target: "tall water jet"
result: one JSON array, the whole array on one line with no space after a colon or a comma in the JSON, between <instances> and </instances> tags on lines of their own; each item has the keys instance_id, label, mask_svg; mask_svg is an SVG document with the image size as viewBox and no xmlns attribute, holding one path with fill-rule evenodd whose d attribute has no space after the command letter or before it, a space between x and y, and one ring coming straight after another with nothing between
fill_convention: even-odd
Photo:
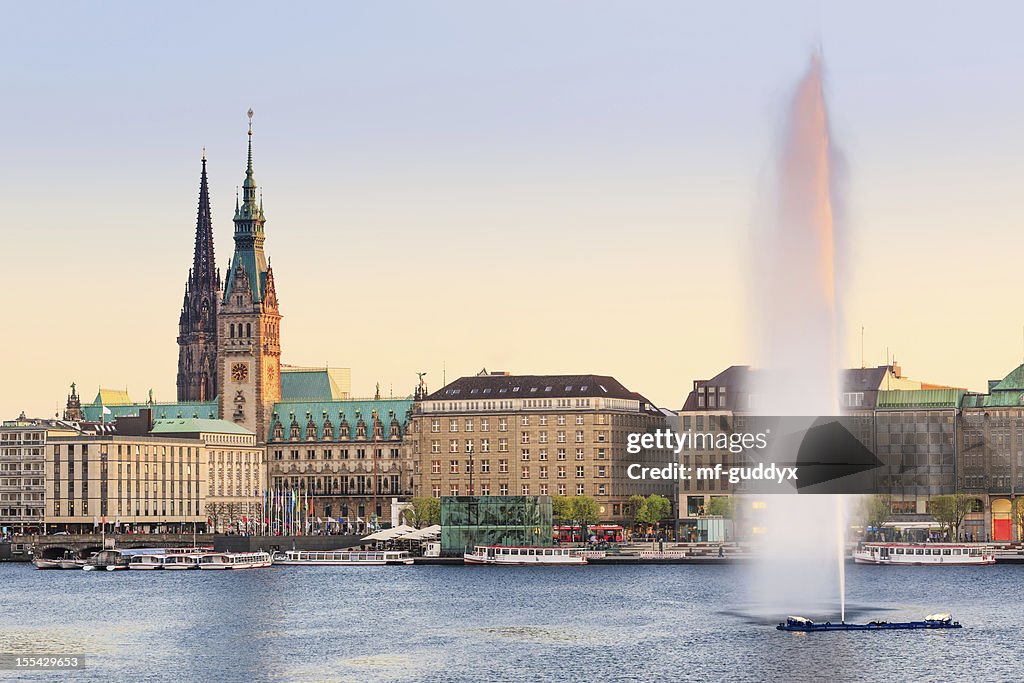
<instances>
[{"instance_id":1,"label":"tall water jet","mask_svg":"<svg viewBox=\"0 0 1024 683\"><path fill-rule=\"evenodd\" d=\"M794 93L786 113L770 205L764 212L755 241L754 295L759 350L758 369L753 378L754 412L771 416L838 415L838 312L839 308L837 230L837 156L832 144L824 95L821 56L816 54ZM758 557L752 584L756 600L772 611L799 609L809 615L835 614L843 572L844 501L840 497L820 495L768 495L756 499L754 523L759 529ZM844 598L839 594L839 610L845 619Z\"/></svg>"}]
</instances>

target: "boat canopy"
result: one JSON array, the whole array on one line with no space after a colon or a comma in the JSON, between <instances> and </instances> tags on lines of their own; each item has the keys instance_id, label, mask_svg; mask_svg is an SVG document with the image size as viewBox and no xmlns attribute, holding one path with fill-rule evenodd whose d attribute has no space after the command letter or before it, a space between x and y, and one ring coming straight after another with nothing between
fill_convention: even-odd
<instances>
[{"instance_id":1,"label":"boat canopy","mask_svg":"<svg viewBox=\"0 0 1024 683\"><path fill-rule=\"evenodd\" d=\"M787 620L800 623L809 624L814 623L809 619L798 616L787 616Z\"/></svg>"},{"instance_id":2,"label":"boat canopy","mask_svg":"<svg viewBox=\"0 0 1024 683\"><path fill-rule=\"evenodd\" d=\"M925 619L927 621L940 621L942 622L949 621L953 618L950 613L937 613L926 616Z\"/></svg>"}]
</instances>

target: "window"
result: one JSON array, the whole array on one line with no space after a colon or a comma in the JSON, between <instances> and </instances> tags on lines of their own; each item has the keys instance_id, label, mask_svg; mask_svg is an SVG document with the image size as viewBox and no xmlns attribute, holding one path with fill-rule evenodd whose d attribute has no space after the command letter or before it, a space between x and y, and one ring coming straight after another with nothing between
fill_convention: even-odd
<instances>
[{"instance_id":1,"label":"window","mask_svg":"<svg viewBox=\"0 0 1024 683\"><path fill-rule=\"evenodd\" d=\"M440 418L435 418L431 420L431 432L436 433L440 432Z\"/></svg>"},{"instance_id":2,"label":"window","mask_svg":"<svg viewBox=\"0 0 1024 683\"><path fill-rule=\"evenodd\" d=\"M471 474L472 472L472 461L468 460L466 461L465 462L465 473L467 474Z\"/></svg>"},{"instance_id":3,"label":"window","mask_svg":"<svg viewBox=\"0 0 1024 683\"><path fill-rule=\"evenodd\" d=\"M434 484L431 489L432 497L437 498L441 498L441 490L439 484Z\"/></svg>"},{"instance_id":4,"label":"window","mask_svg":"<svg viewBox=\"0 0 1024 683\"><path fill-rule=\"evenodd\" d=\"M502 458L499 462L499 473L508 473L508 461Z\"/></svg>"},{"instance_id":5,"label":"window","mask_svg":"<svg viewBox=\"0 0 1024 683\"><path fill-rule=\"evenodd\" d=\"M490 487L489 483L483 483L481 486L481 495L485 496L489 496L490 494Z\"/></svg>"},{"instance_id":6,"label":"window","mask_svg":"<svg viewBox=\"0 0 1024 683\"><path fill-rule=\"evenodd\" d=\"M583 460L584 458L584 449L582 448L577 448L575 451L575 456L576 460Z\"/></svg>"},{"instance_id":7,"label":"window","mask_svg":"<svg viewBox=\"0 0 1024 683\"><path fill-rule=\"evenodd\" d=\"M521 450L521 459L524 461L529 461L530 459L530 450L527 448L525 448Z\"/></svg>"},{"instance_id":8,"label":"window","mask_svg":"<svg viewBox=\"0 0 1024 683\"><path fill-rule=\"evenodd\" d=\"M450 495L453 496L458 496L459 494L459 484L457 483L452 483L450 486Z\"/></svg>"},{"instance_id":9,"label":"window","mask_svg":"<svg viewBox=\"0 0 1024 683\"><path fill-rule=\"evenodd\" d=\"M480 469L481 473L486 474L490 472L489 460L481 460Z\"/></svg>"},{"instance_id":10,"label":"window","mask_svg":"<svg viewBox=\"0 0 1024 683\"><path fill-rule=\"evenodd\" d=\"M501 417L503 418L499 418L498 431L501 432L506 432L508 426L507 422L507 418Z\"/></svg>"},{"instance_id":11,"label":"window","mask_svg":"<svg viewBox=\"0 0 1024 683\"><path fill-rule=\"evenodd\" d=\"M583 443L584 441L584 433L581 429L576 431L575 439L576 443Z\"/></svg>"},{"instance_id":12,"label":"window","mask_svg":"<svg viewBox=\"0 0 1024 683\"><path fill-rule=\"evenodd\" d=\"M597 476L600 477L606 477L606 467L604 466L599 466L598 468L598 472Z\"/></svg>"},{"instance_id":13,"label":"window","mask_svg":"<svg viewBox=\"0 0 1024 683\"><path fill-rule=\"evenodd\" d=\"M546 448L541 448L543 449L539 449L539 460L544 461L548 460L548 452Z\"/></svg>"},{"instance_id":14,"label":"window","mask_svg":"<svg viewBox=\"0 0 1024 683\"><path fill-rule=\"evenodd\" d=\"M441 474L441 462L438 460L432 460L431 471L434 474Z\"/></svg>"},{"instance_id":15,"label":"window","mask_svg":"<svg viewBox=\"0 0 1024 683\"><path fill-rule=\"evenodd\" d=\"M521 443L524 444L529 444L530 442L530 437L529 433L523 432L521 435Z\"/></svg>"},{"instance_id":16,"label":"window","mask_svg":"<svg viewBox=\"0 0 1024 683\"><path fill-rule=\"evenodd\" d=\"M548 466L542 465L539 470L539 478L544 479L548 479Z\"/></svg>"},{"instance_id":17,"label":"window","mask_svg":"<svg viewBox=\"0 0 1024 683\"><path fill-rule=\"evenodd\" d=\"M458 432L458 419L449 419L449 427L448 432Z\"/></svg>"},{"instance_id":18,"label":"window","mask_svg":"<svg viewBox=\"0 0 1024 683\"><path fill-rule=\"evenodd\" d=\"M508 494L508 485L504 483L499 485L499 495L503 496L507 496Z\"/></svg>"},{"instance_id":19,"label":"window","mask_svg":"<svg viewBox=\"0 0 1024 683\"><path fill-rule=\"evenodd\" d=\"M459 460L450 460L450 467L449 474L458 474L459 470Z\"/></svg>"},{"instance_id":20,"label":"window","mask_svg":"<svg viewBox=\"0 0 1024 683\"><path fill-rule=\"evenodd\" d=\"M529 496L530 494L530 488L529 484L522 484L522 495L525 496Z\"/></svg>"},{"instance_id":21,"label":"window","mask_svg":"<svg viewBox=\"0 0 1024 683\"><path fill-rule=\"evenodd\" d=\"M469 432L473 431L473 418L466 418L464 422L464 431Z\"/></svg>"},{"instance_id":22,"label":"window","mask_svg":"<svg viewBox=\"0 0 1024 683\"><path fill-rule=\"evenodd\" d=\"M584 495L585 489L585 488L584 484L577 484L576 489L576 495L580 496Z\"/></svg>"},{"instance_id":23,"label":"window","mask_svg":"<svg viewBox=\"0 0 1024 683\"><path fill-rule=\"evenodd\" d=\"M602 460L606 459L606 449L604 448L598 448L597 453L597 459Z\"/></svg>"},{"instance_id":24,"label":"window","mask_svg":"<svg viewBox=\"0 0 1024 683\"><path fill-rule=\"evenodd\" d=\"M480 447L482 453L490 453L489 443L489 439L485 439L481 439L481 443Z\"/></svg>"},{"instance_id":25,"label":"window","mask_svg":"<svg viewBox=\"0 0 1024 683\"><path fill-rule=\"evenodd\" d=\"M529 426L530 424L530 419L529 415L522 415L521 418L521 426Z\"/></svg>"},{"instance_id":26,"label":"window","mask_svg":"<svg viewBox=\"0 0 1024 683\"><path fill-rule=\"evenodd\" d=\"M539 433L539 443L543 444L548 442L548 433L545 431L543 431Z\"/></svg>"},{"instance_id":27,"label":"window","mask_svg":"<svg viewBox=\"0 0 1024 683\"><path fill-rule=\"evenodd\" d=\"M581 465L576 467L576 477L579 478L583 478L584 476L584 466Z\"/></svg>"},{"instance_id":28,"label":"window","mask_svg":"<svg viewBox=\"0 0 1024 683\"><path fill-rule=\"evenodd\" d=\"M530 468L527 466L523 466L522 469L522 473L521 478L525 479L529 479L530 477Z\"/></svg>"},{"instance_id":29,"label":"window","mask_svg":"<svg viewBox=\"0 0 1024 683\"><path fill-rule=\"evenodd\" d=\"M602 483L603 484L598 484L598 488L597 486L598 491L598 495L606 495L606 485Z\"/></svg>"},{"instance_id":30,"label":"window","mask_svg":"<svg viewBox=\"0 0 1024 683\"><path fill-rule=\"evenodd\" d=\"M558 448L557 451L557 460L565 460L566 458L566 449L564 448Z\"/></svg>"},{"instance_id":31,"label":"window","mask_svg":"<svg viewBox=\"0 0 1024 683\"><path fill-rule=\"evenodd\" d=\"M543 415L539 417L539 425L542 426L546 426L547 424L547 415Z\"/></svg>"},{"instance_id":32,"label":"window","mask_svg":"<svg viewBox=\"0 0 1024 683\"><path fill-rule=\"evenodd\" d=\"M583 425L584 423L584 417L581 413L580 415L576 415L576 422L575 420L576 425Z\"/></svg>"},{"instance_id":33,"label":"window","mask_svg":"<svg viewBox=\"0 0 1024 683\"><path fill-rule=\"evenodd\" d=\"M548 494L548 485L545 483L541 483L539 489L540 487L539 494L543 496L549 495Z\"/></svg>"},{"instance_id":34,"label":"window","mask_svg":"<svg viewBox=\"0 0 1024 683\"><path fill-rule=\"evenodd\" d=\"M480 431L485 432L489 432L489 420L485 418L481 418L480 423Z\"/></svg>"},{"instance_id":35,"label":"window","mask_svg":"<svg viewBox=\"0 0 1024 683\"><path fill-rule=\"evenodd\" d=\"M562 479L566 478L566 467L564 466L558 466L557 471L557 477L558 479Z\"/></svg>"},{"instance_id":36,"label":"window","mask_svg":"<svg viewBox=\"0 0 1024 683\"><path fill-rule=\"evenodd\" d=\"M557 488L558 494L563 496L567 494L566 493L567 489L565 484L559 484Z\"/></svg>"},{"instance_id":37,"label":"window","mask_svg":"<svg viewBox=\"0 0 1024 683\"><path fill-rule=\"evenodd\" d=\"M557 424L560 426L564 426L566 423L566 418L564 415L561 415L557 416Z\"/></svg>"},{"instance_id":38,"label":"window","mask_svg":"<svg viewBox=\"0 0 1024 683\"><path fill-rule=\"evenodd\" d=\"M459 453L458 444L458 439L451 439L449 442L449 453Z\"/></svg>"},{"instance_id":39,"label":"window","mask_svg":"<svg viewBox=\"0 0 1024 683\"><path fill-rule=\"evenodd\" d=\"M498 452L508 452L508 438L500 438L498 445Z\"/></svg>"}]
</instances>

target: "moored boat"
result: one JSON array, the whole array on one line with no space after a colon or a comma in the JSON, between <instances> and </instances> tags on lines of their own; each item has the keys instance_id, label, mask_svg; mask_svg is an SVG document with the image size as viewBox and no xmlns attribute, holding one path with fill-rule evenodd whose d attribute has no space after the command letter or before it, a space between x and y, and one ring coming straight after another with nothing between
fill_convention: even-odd
<instances>
[{"instance_id":1,"label":"moored boat","mask_svg":"<svg viewBox=\"0 0 1024 683\"><path fill-rule=\"evenodd\" d=\"M371 551L349 550L321 551L293 550L274 554L273 565L292 566L359 566L412 565L414 560L408 551Z\"/></svg>"},{"instance_id":2,"label":"moored boat","mask_svg":"<svg viewBox=\"0 0 1024 683\"><path fill-rule=\"evenodd\" d=\"M57 569L61 568L59 560L48 559L40 557L34 557L31 562L38 569Z\"/></svg>"},{"instance_id":3,"label":"moored boat","mask_svg":"<svg viewBox=\"0 0 1024 683\"><path fill-rule=\"evenodd\" d=\"M234 553L211 553L199 556L199 568L205 570L238 569L263 568L271 566L272 560L269 553L260 551L258 552Z\"/></svg>"},{"instance_id":4,"label":"moored boat","mask_svg":"<svg viewBox=\"0 0 1024 683\"><path fill-rule=\"evenodd\" d=\"M175 553L164 556L163 565L163 569L168 570L182 570L197 569L199 566L199 561L202 555L195 553L181 554Z\"/></svg>"},{"instance_id":5,"label":"moored boat","mask_svg":"<svg viewBox=\"0 0 1024 683\"><path fill-rule=\"evenodd\" d=\"M464 553L464 564L471 564L518 566L583 565L587 563L587 558L569 548L528 546L475 546L473 551Z\"/></svg>"},{"instance_id":6,"label":"moored boat","mask_svg":"<svg viewBox=\"0 0 1024 683\"><path fill-rule=\"evenodd\" d=\"M936 543L923 544L901 543L860 543L852 555L855 563L882 565L990 565L996 562L994 553L990 548L968 544Z\"/></svg>"},{"instance_id":7,"label":"moored boat","mask_svg":"<svg viewBox=\"0 0 1024 683\"><path fill-rule=\"evenodd\" d=\"M841 631L869 631L892 630L935 629L957 629L962 628L960 623L952 620L952 616L947 613L927 615L922 621L898 622L874 621L864 624L830 623L832 622L817 623L805 618L797 616L791 616L776 626L776 630L800 632Z\"/></svg>"},{"instance_id":8,"label":"moored boat","mask_svg":"<svg viewBox=\"0 0 1024 683\"><path fill-rule=\"evenodd\" d=\"M130 557L128 568L132 570L154 570L163 568L166 555L160 554L143 554Z\"/></svg>"}]
</instances>

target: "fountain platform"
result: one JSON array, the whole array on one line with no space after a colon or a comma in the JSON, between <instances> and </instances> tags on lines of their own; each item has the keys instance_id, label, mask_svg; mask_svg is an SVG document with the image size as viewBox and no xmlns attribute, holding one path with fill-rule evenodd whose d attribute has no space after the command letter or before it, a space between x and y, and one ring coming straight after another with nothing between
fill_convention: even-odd
<instances>
[{"instance_id":1,"label":"fountain platform","mask_svg":"<svg viewBox=\"0 0 1024 683\"><path fill-rule=\"evenodd\" d=\"M799 632L840 631L912 630L917 629L957 629L962 628L961 624L953 620L949 614L930 615L921 621L899 622L874 621L864 624L832 623L831 622L817 623L805 618L789 616L785 622L780 623L776 626L777 630Z\"/></svg>"}]
</instances>

